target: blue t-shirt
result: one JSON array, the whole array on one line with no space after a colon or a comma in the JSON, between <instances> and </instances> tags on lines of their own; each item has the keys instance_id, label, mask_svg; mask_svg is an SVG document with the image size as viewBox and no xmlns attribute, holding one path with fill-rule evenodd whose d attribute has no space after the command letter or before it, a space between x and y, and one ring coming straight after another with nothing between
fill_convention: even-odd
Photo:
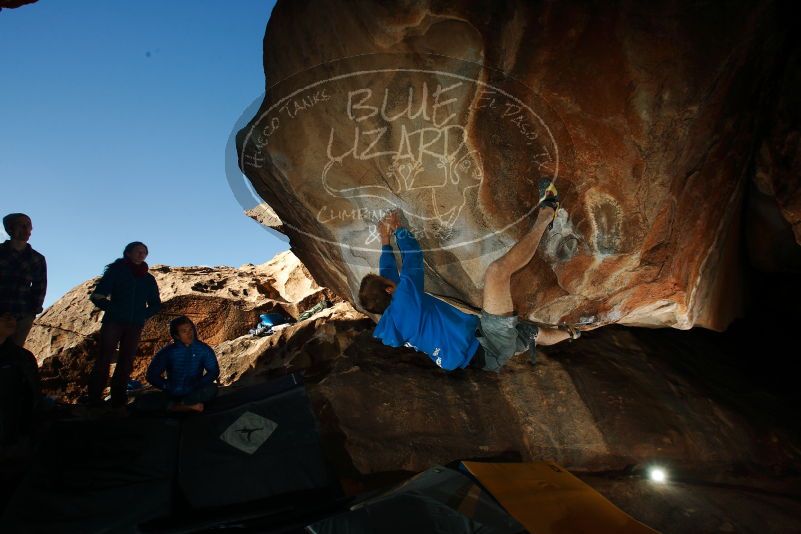
<instances>
[{"instance_id":1,"label":"blue t-shirt","mask_svg":"<svg viewBox=\"0 0 801 534\"><path fill-rule=\"evenodd\" d=\"M407 346L427 354L437 365L446 370L467 367L478 347L478 341L475 335L479 317L462 312L449 304L424 292L423 254L417 241L407 229L399 228L395 233L398 246L401 252L402 268L399 276L391 244L383 246L379 264L379 274L397 284L390 303L376 326L373 335L386 345L395 347Z\"/></svg>"}]
</instances>

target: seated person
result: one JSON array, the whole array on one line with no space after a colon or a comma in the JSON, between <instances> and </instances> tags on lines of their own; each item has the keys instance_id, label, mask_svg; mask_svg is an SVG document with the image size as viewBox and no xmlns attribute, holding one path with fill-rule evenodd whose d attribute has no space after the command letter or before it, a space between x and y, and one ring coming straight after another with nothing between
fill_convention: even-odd
<instances>
[{"instance_id":1,"label":"seated person","mask_svg":"<svg viewBox=\"0 0 801 534\"><path fill-rule=\"evenodd\" d=\"M33 354L15 343L13 338L17 329L17 320L11 313L3 313L0 317L0 445L11 444L16 441L18 437L30 427L35 409L40 395L39 390L38 365Z\"/></svg>"},{"instance_id":2,"label":"seated person","mask_svg":"<svg viewBox=\"0 0 801 534\"><path fill-rule=\"evenodd\" d=\"M219 377L219 365L213 349L206 344L198 340L195 325L187 316L180 316L170 322L170 333L174 341L160 350L154 357L148 368L146 376L148 382L165 393L168 399L161 398L161 405L172 411L186 411L203 412L205 404L212 400L217 395L217 386L213 383ZM156 403L152 398L145 405L152 406Z\"/></svg>"}]
</instances>

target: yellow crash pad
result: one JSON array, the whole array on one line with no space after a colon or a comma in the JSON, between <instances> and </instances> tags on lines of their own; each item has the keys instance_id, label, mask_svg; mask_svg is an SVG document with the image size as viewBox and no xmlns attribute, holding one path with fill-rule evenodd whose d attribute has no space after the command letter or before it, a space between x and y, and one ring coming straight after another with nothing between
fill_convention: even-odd
<instances>
[{"instance_id":1,"label":"yellow crash pad","mask_svg":"<svg viewBox=\"0 0 801 534\"><path fill-rule=\"evenodd\" d=\"M518 522L533 534L558 534L590 532L596 534L616 533L623 534L652 534L656 532L629 516L592 488L561 467L551 462L517 463L497 463L463 462L463 464Z\"/></svg>"}]
</instances>

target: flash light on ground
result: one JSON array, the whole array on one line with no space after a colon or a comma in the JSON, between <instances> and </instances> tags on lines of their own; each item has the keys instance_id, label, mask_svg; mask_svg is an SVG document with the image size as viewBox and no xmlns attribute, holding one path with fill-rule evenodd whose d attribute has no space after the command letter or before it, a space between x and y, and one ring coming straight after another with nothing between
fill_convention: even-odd
<instances>
[{"instance_id":1,"label":"flash light on ground","mask_svg":"<svg viewBox=\"0 0 801 534\"><path fill-rule=\"evenodd\" d=\"M659 467L654 467L649 470L649 478L654 482L658 483L662 483L666 482L667 478L667 474L666 474L665 470Z\"/></svg>"}]
</instances>

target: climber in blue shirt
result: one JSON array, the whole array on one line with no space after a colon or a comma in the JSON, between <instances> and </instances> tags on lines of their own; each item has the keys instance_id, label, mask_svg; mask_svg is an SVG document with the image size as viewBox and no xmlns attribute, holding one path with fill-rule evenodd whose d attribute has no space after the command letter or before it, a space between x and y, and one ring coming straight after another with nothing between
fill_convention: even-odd
<instances>
[{"instance_id":1,"label":"climber in blue shirt","mask_svg":"<svg viewBox=\"0 0 801 534\"><path fill-rule=\"evenodd\" d=\"M552 225L560 202L553 182L540 184L540 205L536 221L528 233L503 256L491 263L485 274L482 309L478 316L465 313L445 302L425 293L423 254L417 241L410 231L400 225L397 211L391 211L379 222L378 229L382 242L382 250L379 262L379 274L368 274L361 281L359 299L364 310L382 315L372 335L391 347L407 346L424 353L441 368L447 371L467 367L478 368L496 372L515 354L530 349L530 362L534 362L536 344L551 345L567 339L576 339L580 333L573 328L540 328L532 323L520 320L514 311L511 290L511 276L531 260L546 229ZM401 254L402 267L399 274L390 240L393 233Z\"/></svg>"},{"instance_id":2,"label":"climber in blue shirt","mask_svg":"<svg viewBox=\"0 0 801 534\"><path fill-rule=\"evenodd\" d=\"M174 341L163 348L155 355L148 368L146 376L148 382L165 393L167 397L167 409L180 412L187 411L202 412L206 403L212 400L217 394L217 387L214 382L219 376L219 365L213 349L197 339L197 332L194 324L187 316L180 316L170 321L170 333ZM151 398L146 404L152 406L155 400Z\"/></svg>"}]
</instances>

